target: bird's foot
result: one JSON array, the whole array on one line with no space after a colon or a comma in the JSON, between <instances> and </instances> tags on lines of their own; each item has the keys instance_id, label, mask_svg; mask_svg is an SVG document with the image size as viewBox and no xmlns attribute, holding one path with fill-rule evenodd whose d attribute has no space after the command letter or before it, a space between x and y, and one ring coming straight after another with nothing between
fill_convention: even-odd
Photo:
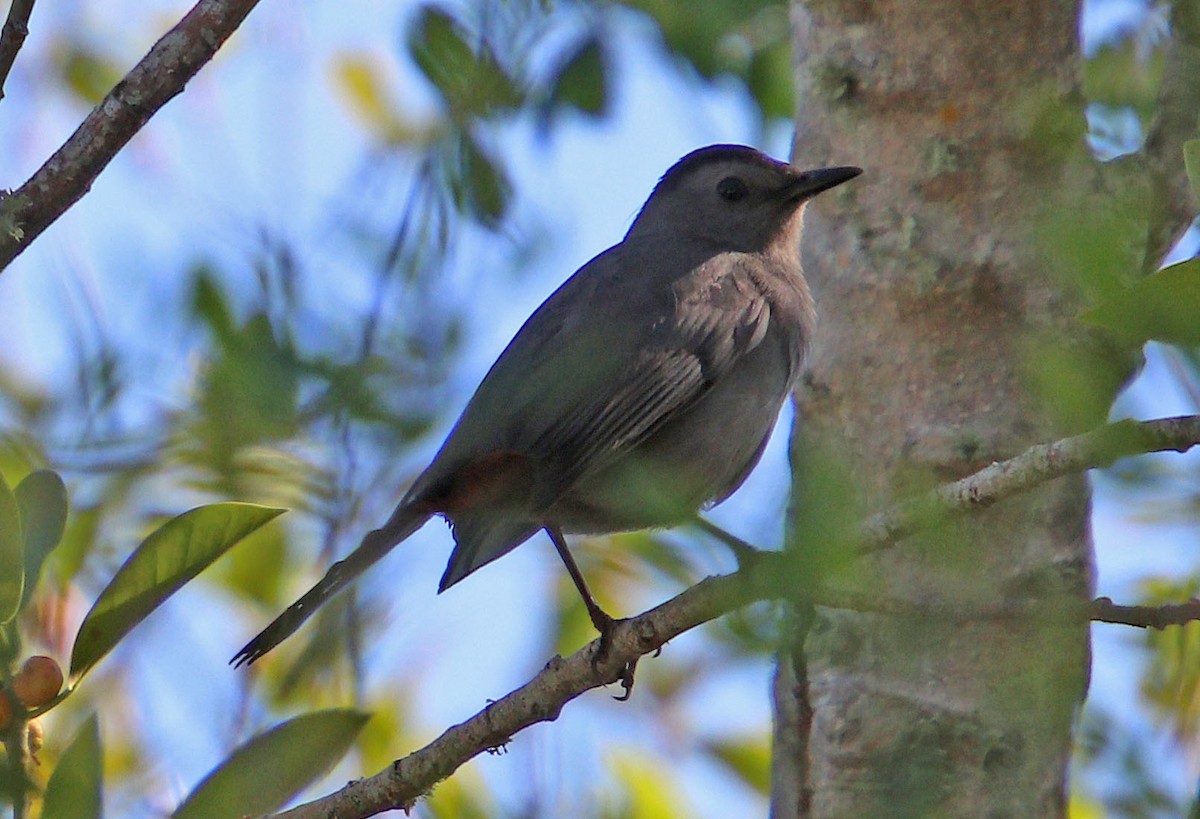
<instances>
[{"instance_id":1,"label":"bird's foot","mask_svg":"<svg viewBox=\"0 0 1200 819\"><path fill-rule=\"evenodd\" d=\"M621 621L612 617L597 607L588 611L594 626L601 635L596 649L591 658L593 668L597 668L607 660L612 650L614 633ZM614 697L617 701L626 701L630 699L634 683L637 660L625 663L616 679L625 691L622 695Z\"/></svg>"}]
</instances>

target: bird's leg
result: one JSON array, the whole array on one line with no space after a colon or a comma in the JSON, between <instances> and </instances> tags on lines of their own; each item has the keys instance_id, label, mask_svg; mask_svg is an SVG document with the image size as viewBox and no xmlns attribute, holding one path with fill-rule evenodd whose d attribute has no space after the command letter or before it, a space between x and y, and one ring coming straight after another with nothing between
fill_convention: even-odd
<instances>
[{"instance_id":1,"label":"bird's leg","mask_svg":"<svg viewBox=\"0 0 1200 819\"><path fill-rule=\"evenodd\" d=\"M606 658L611 647L613 629L617 621L599 606L591 593L581 572L569 551L562 530L555 526L546 526L545 529L556 549L582 599L592 623L600 634L600 642L598 650L593 657L593 665L598 664ZM625 690L625 695L616 698L623 701L629 698L633 685L636 661L626 665L621 674L620 681Z\"/></svg>"},{"instance_id":2,"label":"bird's leg","mask_svg":"<svg viewBox=\"0 0 1200 819\"><path fill-rule=\"evenodd\" d=\"M601 633L603 647L615 623L615 619L602 610L595 601L580 570L569 551L563 533L558 527L547 526L545 530L550 537L558 553L581 597L593 625Z\"/></svg>"},{"instance_id":3,"label":"bird's leg","mask_svg":"<svg viewBox=\"0 0 1200 819\"><path fill-rule=\"evenodd\" d=\"M739 571L747 570L760 555L763 551L704 518L697 515L694 520L694 525L706 533L728 546L734 554Z\"/></svg>"}]
</instances>

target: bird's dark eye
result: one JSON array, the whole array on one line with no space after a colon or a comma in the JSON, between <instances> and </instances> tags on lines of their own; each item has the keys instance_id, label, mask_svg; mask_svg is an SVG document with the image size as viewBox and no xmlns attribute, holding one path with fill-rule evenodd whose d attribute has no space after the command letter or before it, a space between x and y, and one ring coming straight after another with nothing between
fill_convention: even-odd
<instances>
[{"instance_id":1,"label":"bird's dark eye","mask_svg":"<svg viewBox=\"0 0 1200 819\"><path fill-rule=\"evenodd\" d=\"M748 194L748 188L745 182L739 178L734 176L730 176L721 179L717 184L716 191L721 198L728 202L736 202L741 200Z\"/></svg>"}]
</instances>

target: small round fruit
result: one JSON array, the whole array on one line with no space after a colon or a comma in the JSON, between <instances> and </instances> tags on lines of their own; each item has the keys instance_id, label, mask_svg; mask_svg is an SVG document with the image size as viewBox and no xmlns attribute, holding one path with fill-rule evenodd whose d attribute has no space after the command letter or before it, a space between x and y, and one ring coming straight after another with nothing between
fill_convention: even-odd
<instances>
[{"instance_id":1,"label":"small round fruit","mask_svg":"<svg viewBox=\"0 0 1200 819\"><path fill-rule=\"evenodd\" d=\"M49 702L59 693L64 679L62 671L55 659L44 656L32 656L26 660L21 669L12 679L12 689L18 699L28 708L37 708Z\"/></svg>"}]
</instances>

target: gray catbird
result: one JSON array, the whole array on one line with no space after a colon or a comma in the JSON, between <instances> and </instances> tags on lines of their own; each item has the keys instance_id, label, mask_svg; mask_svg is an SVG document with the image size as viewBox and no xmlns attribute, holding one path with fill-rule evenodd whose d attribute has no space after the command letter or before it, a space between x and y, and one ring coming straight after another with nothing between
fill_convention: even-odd
<instances>
[{"instance_id":1,"label":"gray catbird","mask_svg":"<svg viewBox=\"0 0 1200 819\"><path fill-rule=\"evenodd\" d=\"M852 166L803 171L744 146L714 145L687 154L664 174L621 242L584 265L532 314L489 371L431 464L416 480L387 521L236 655L233 664L251 663L289 636L326 600L437 514L451 522L456 545L438 589L442 591L544 529L553 541L603 637L614 622L593 600L566 547L563 532L596 534L681 524L734 492L756 464L780 410L798 376L815 320L812 300L801 271L799 241L805 201L862 173Z\"/></svg>"}]
</instances>

